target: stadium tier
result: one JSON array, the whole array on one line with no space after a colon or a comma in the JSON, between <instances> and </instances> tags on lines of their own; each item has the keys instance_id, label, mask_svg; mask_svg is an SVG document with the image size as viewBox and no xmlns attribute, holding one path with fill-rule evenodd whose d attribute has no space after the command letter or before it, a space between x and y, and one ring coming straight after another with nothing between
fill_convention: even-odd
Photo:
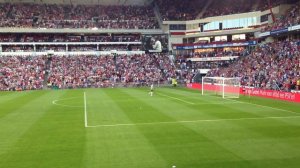
<instances>
[{"instance_id":1,"label":"stadium tier","mask_svg":"<svg viewBox=\"0 0 300 168\"><path fill-rule=\"evenodd\" d=\"M138 42L142 39L141 38L140 34L104 34L106 33L100 34L83 35L81 34L46 34L48 33L40 34L33 33L15 34L1 33L0 36L0 42Z\"/></svg>"},{"instance_id":2,"label":"stadium tier","mask_svg":"<svg viewBox=\"0 0 300 168\"><path fill-rule=\"evenodd\" d=\"M159 7L163 20L165 21L172 20L170 21L181 20L192 20L209 17L237 14L240 13L245 13L255 11L266 10L272 7L279 6L277 5L288 3L294 3L298 0L272 0L268 1L268 0L263 1L259 0L253 0L249 1L245 0L209 0L211 1L203 0L189 0L188 2L184 2L180 0L155 0L155 4Z\"/></svg>"},{"instance_id":3,"label":"stadium tier","mask_svg":"<svg viewBox=\"0 0 300 168\"><path fill-rule=\"evenodd\" d=\"M121 86L144 86L153 82L163 84L171 80L171 78L175 77L175 68L168 57L164 54L144 54L140 55L125 55L113 56L109 55L97 56L93 55L71 56L8 56L0 57L0 82L1 80L0 90L7 91L36 90L50 88L64 89L65 88L95 88Z\"/></svg>"},{"instance_id":4,"label":"stadium tier","mask_svg":"<svg viewBox=\"0 0 300 168\"><path fill-rule=\"evenodd\" d=\"M88 28L111 29L155 29L159 28L155 15L151 7L135 6L122 6L82 5L67 5L45 4L17 4L5 3L0 5L1 12L0 14L1 18L0 27L10 27L33 28Z\"/></svg>"},{"instance_id":5,"label":"stadium tier","mask_svg":"<svg viewBox=\"0 0 300 168\"><path fill-rule=\"evenodd\" d=\"M288 27L294 26L295 25L299 25L300 23L300 16L299 3L298 5L294 5L287 10L286 13L281 15L276 18L275 22L272 23L263 28L263 31L269 31L281 29Z\"/></svg>"}]
</instances>

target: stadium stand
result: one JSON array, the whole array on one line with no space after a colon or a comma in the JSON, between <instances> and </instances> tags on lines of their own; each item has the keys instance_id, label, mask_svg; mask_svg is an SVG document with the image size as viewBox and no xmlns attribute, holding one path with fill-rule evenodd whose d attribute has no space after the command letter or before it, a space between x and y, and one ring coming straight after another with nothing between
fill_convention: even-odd
<instances>
[{"instance_id":1,"label":"stadium stand","mask_svg":"<svg viewBox=\"0 0 300 168\"><path fill-rule=\"evenodd\" d=\"M34 34L28 33L30 34L0 34L0 42L137 42L141 40L141 38L140 34L116 34L112 35L106 34L87 35L83 35L73 34L75 35L69 34Z\"/></svg>"},{"instance_id":2,"label":"stadium stand","mask_svg":"<svg viewBox=\"0 0 300 168\"><path fill-rule=\"evenodd\" d=\"M235 56L239 56L243 55L243 53L244 51L237 52L233 51L228 51L224 50L226 51L216 51L208 52L194 53L193 58L199 58L214 57L222 57Z\"/></svg>"},{"instance_id":3,"label":"stadium stand","mask_svg":"<svg viewBox=\"0 0 300 168\"><path fill-rule=\"evenodd\" d=\"M17 90L15 91L24 90L31 90L42 89L43 87L44 76L45 70L45 61L46 57L39 57L31 56L27 57L17 56L7 56L5 57L0 57L0 90Z\"/></svg>"},{"instance_id":4,"label":"stadium stand","mask_svg":"<svg viewBox=\"0 0 300 168\"><path fill-rule=\"evenodd\" d=\"M256 9L252 9L253 4L257 3L254 1L245 1L242 3L241 4L240 0L224 0L222 1L214 1L209 8L203 15L202 18L210 17L214 16L218 16L234 14L248 12L254 10L258 10Z\"/></svg>"},{"instance_id":5,"label":"stadium stand","mask_svg":"<svg viewBox=\"0 0 300 168\"><path fill-rule=\"evenodd\" d=\"M187 2L183 3L182 2L181 0L156 0L155 2L159 7L159 11L161 12L162 18L164 21L169 20L191 20L195 19L198 14L199 14L199 10L203 7L206 1L204 0L191 0Z\"/></svg>"},{"instance_id":6,"label":"stadium stand","mask_svg":"<svg viewBox=\"0 0 300 168\"><path fill-rule=\"evenodd\" d=\"M115 85L130 86L139 86L144 84L148 84L152 82L159 82L164 83L170 81L171 77L175 77L175 68L168 57L164 54L143 54L141 55L123 55L115 57L111 55L103 56L86 55L74 56L53 56L49 57L45 56L10 56L0 57L0 82L1 80L0 90L30 90L43 89L46 83L51 87L64 88L110 87Z\"/></svg>"},{"instance_id":7,"label":"stadium stand","mask_svg":"<svg viewBox=\"0 0 300 168\"><path fill-rule=\"evenodd\" d=\"M136 55L128 56L124 55L115 57L109 56L100 56L102 57L92 56L62 57L56 56L52 57L51 66L49 74L50 74L48 81L49 85L61 88L71 88L94 87L107 87L121 84L125 86L132 85L136 86L160 81L161 83L168 81L174 74L174 67L170 62L169 58L164 55L149 55L146 54L142 55Z\"/></svg>"},{"instance_id":8,"label":"stadium stand","mask_svg":"<svg viewBox=\"0 0 300 168\"><path fill-rule=\"evenodd\" d=\"M43 89L47 83L52 86L59 88L107 87L117 83L124 85L135 85L154 81L167 82L171 77L175 77L184 82L191 82L198 69L213 69L207 74L210 76L241 77L243 85L261 88L289 91L296 88L295 81L299 80L299 40L274 40L279 41L260 45L251 53L245 46L234 50L219 47L218 49L204 48L196 50L189 54L177 54L175 63L165 54L160 55L150 53L133 55L121 54L116 57L112 55L101 55L99 51L123 51L128 52L129 44L94 44L88 42L140 42L129 46L131 51L142 51L142 34L134 31L129 33L98 33L93 34L75 33L0 33L0 42L16 42L12 44L2 44L0 50L7 54L0 57L1 63L0 70L1 90L20 90ZM96 27L100 29L135 29L146 29L151 30L160 28L155 12L155 5L158 9L163 20L191 20L209 17L235 14L266 9L285 3L293 3L284 15L279 15L275 22L262 29L264 31L271 31L300 24L299 5L296 0L273 0L270 5L267 1L256 0L252 1L230 0L218 1L192 0L184 4L179 0L155 0L153 4L148 6L126 6L76 5L21 3L0 3L0 28L47 28L59 29L64 28L89 30ZM241 43L247 42L248 39L234 40L230 34L230 41L213 41L211 36L205 44L212 46L228 45L232 42ZM80 52L93 51L97 54L56 55L49 58L44 54L49 52ZM190 58L234 57L240 58L236 60L200 61L191 62ZM9 53L35 53L21 56L9 55ZM37 52L43 52L44 56L33 56ZM195 44L204 45L195 39ZM34 44L41 42L46 42L51 44ZM78 44L86 42L90 44ZM64 43L56 45L54 43ZM66 43L75 43L71 45ZM22 67L26 69L21 71ZM152 38L150 37L150 45Z\"/></svg>"},{"instance_id":9,"label":"stadium stand","mask_svg":"<svg viewBox=\"0 0 300 168\"><path fill-rule=\"evenodd\" d=\"M241 79L242 85L265 89L276 90L290 91L296 89L296 81L300 79L300 51L299 53L300 46L298 45L299 40L286 40L272 43L264 44L257 48L253 53L246 57L242 57L231 64L227 67L218 68L214 69L208 73L208 76L240 77Z\"/></svg>"},{"instance_id":10,"label":"stadium stand","mask_svg":"<svg viewBox=\"0 0 300 168\"><path fill-rule=\"evenodd\" d=\"M111 29L157 29L159 26L151 6L146 7L140 6L107 6L95 5L91 6L87 5L68 5L34 4L27 3L21 4L4 3L0 5L1 12L0 15L1 16L0 27L8 27L31 28L88 28Z\"/></svg>"},{"instance_id":11,"label":"stadium stand","mask_svg":"<svg viewBox=\"0 0 300 168\"><path fill-rule=\"evenodd\" d=\"M263 28L263 31L268 31L280 29L285 28L296 25L300 24L300 6L299 4L295 4L297 5L294 5L289 9L287 11L284 15L279 15L281 16L277 17L274 23L270 24Z\"/></svg>"},{"instance_id":12,"label":"stadium stand","mask_svg":"<svg viewBox=\"0 0 300 168\"><path fill-rule=\"evenodd\" d=\"M28 33L30 34L0 34L0 42L139 42L141 39L140 34L115 34L111 35L107 34L84 35L76 34L37 34Z\"/></svg>"},{"instance_id":13,"label":"stadium stand","mask_svg":"<svg viewBox=\"0 0 300 168\"><path fill-rule=\"evenodd\" d=\"M268 1L254 0L249 1L245 0L221 0L223 1L217 0L208 1L202 0L194 0L187 2L183 3L182 1L178 0L155 0L156 4L158 5L164 21L172 20L191 20L210 17L228 15L248 12L255 11L260 11L267 10L271 7L274 7L284 3L294 3L298 0L271 0L271 4L268 3Z\"/></svg>"},{"instance_id":14,"label":"stadium stand","mask_svg":"<svg viewBox=\"0 0 300 168\"><path fill-rule=\"evenodd\" d=\"M298 0L270 0L270 4L267 2L269 1L259 1L258 4L258 9L259 9L263 11L264 10L268 10L270 7L270 5L273 7L277 6L281 4L292 4L297 3Z\"/></svg>"}]
</instances>

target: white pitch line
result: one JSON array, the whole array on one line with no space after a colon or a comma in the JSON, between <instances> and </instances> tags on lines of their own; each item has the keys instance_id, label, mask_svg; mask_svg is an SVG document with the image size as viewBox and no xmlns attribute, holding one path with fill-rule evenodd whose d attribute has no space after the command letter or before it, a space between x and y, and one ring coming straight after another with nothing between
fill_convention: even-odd
<instances>
[{"instance_id":1,"label":"white pitch line","mask_svg":"<svg viewBox=\"0 0 300 168\"><path fill-rule=\"evenodd\" d=\"M72 97L70 98L60 99L54 100L53 99L52 104L59 106L66 107L76 108L80 108L83 106L78 106L66 105L58 103L56 103L60 101L67 100L76 99L80 97Z\"/></svg>"},{"instance_id":2,"label":"white pitch line","mask_svg":"<svg viewBox=\"0 0 300 168\"><path fill-rule=\"evenodd\" d=\"M248 102L240 101L226 98L225 99L230 101L233 102L237 102L247 104L253 105L266 108L273 109L278 111L282 111L291 113L296 114L300 114L300 113L288 110L278 108L267 106L262 105ZM221 99L222 99L224 98L218 97ZM212 97L211 95L210 97Z\"/></svg>"},{"instance_id":3,"label":"white pitch line","mask_svg":"<svg viewBox=\"0 0 300 168\"><path fill-rule=\"evenodd\" d=\"M228 102L224 102L216 103L212 102L210 103L208 102L204 103L206 102L202 103L195 103L193 104L202 105L218 105L233 104L241 104L244 102L238 102L226 101ZM134 100L129 100L125 99L127 100L104 100L101 102L106 103L117 102L115 101L120 102L131 102ZM162 94L161 96L163 96Z\"/></svg>"},{"instance_id":4,"label":"white pitch line","mask_svg":"<svg viewBox=\"0 0 300 168\"><path fill-rule=\"evenodd\" d=\"M87 105L86 100L86 92L84 92L84 115L85 123L85 127L88 127L87 114L87 107L86 103Z\"/></svg>"},{"instance_id":5,"label":"white pitch line","mask_svg":"<svg viewBox=\"0 0 300 168\"><path fill-rule=\"evenodd\" d=\"M287 112L295 114L300 114L300 113L299 113L292 111L278 108L267 106L262 105L253 103L245 102L236 100L228 99L226 99L234 102L240 102L241 103L253 105L266 108L273 109L275 110Z\"/></svg>"},{"instance_id":6,"label":"white pitch line","mask_svg":"<svg viewBox=\"0 0 300 168\"><path fill-rule=\"evenodd\" d=\"M183 102L189 104L194 105L195 103L183 100L183 99L178 98L170 96L164 94L158 93L158 95L159 95L173 99Z\"/></svg>"},{"instance_id":7,"label":"white pitch line","mask_svg":"<svg viewBox=\"0 0 300 168\"><path fill-rule=\"evenodd\" d=\"M300 116L300 115L298 116L289 116L283 117L265 117L249 118L245 118L227 119L216 119L204 120L200 120L182 121L164 122L160 122L144 123L126 124L114 124L102 125L86 126L90 128L103 127L112 127L127 126L131 126L148 125L152 125L169 124L187 123L192 123L209 122L214 122L229 121L233 121L250 120L258 120L275 119L284 119L295 118L299 118Z\"/></svg>"}]
</instances>

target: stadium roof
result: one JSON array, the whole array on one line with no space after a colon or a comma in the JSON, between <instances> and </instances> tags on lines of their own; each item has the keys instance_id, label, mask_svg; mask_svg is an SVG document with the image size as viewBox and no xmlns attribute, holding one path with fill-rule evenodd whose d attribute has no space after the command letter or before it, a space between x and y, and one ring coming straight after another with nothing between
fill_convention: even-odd
<instances>
[{"instance_id":1,"label":"stadium roof","mask_svg":"<svg viewBox=\"0 0 300 168\"><path fill-rule=\"evenodd\" d=\"M12 3L16 3L20 2L25 3L41 3L58 4L91 4L110 5L145 5L149 4L154 0L0 0L0 2Z\"/></svg>"}]
</instances>

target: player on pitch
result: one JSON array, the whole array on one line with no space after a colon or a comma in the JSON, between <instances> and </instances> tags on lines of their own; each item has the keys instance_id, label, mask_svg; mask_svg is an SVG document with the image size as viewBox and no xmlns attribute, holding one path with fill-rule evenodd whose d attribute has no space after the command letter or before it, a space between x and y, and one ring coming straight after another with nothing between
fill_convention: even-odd
<instances>
[{"instance_id":1,"label":"player on pitch","mask_svg":"<svg viewBox=\"0 0 300 168\"><path fill-rule=\"evenodd\" d=\"M153 82L150 86L150 93L149 91L150 96L153 96L154 88Z\"/></svg>"}]
</instances>

